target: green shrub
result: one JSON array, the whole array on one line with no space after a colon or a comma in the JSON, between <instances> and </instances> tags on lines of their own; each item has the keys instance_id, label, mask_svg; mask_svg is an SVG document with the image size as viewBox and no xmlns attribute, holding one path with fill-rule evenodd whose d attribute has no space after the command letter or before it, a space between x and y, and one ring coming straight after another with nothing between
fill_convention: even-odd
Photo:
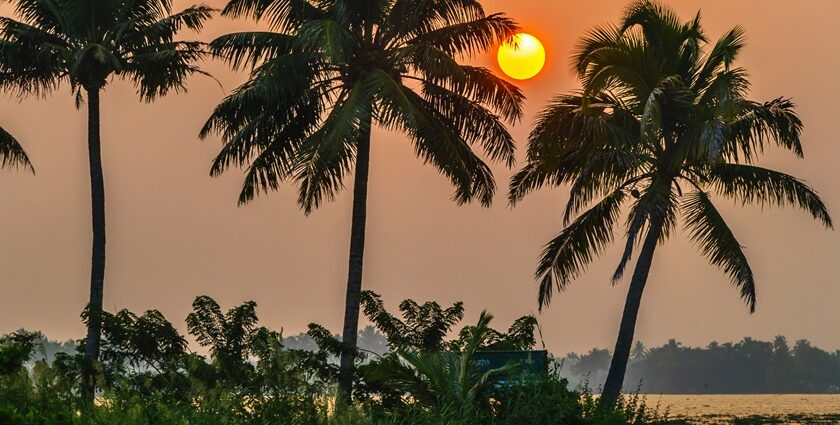
<instances>
[{"instance_id":1,"label":"green shrub","mask_svg":"<svg viewBox=\"0 0 840 425\"><path fill-rule=\"evenodd\" d=\"M0 424L5 425L347 425L440 425L589 424L598 425L655 423L662 420L646 408L642 397L624 396L616 409L604 409L590 393L573 391L554 372L541 379L515 382L516 363L492 370L476 370L471 358L478 349L533 345L534 321L526 316L504 333L489 328L491 316L484 312L475 326L464 327L453 341L444 340L441 326L448 330L460 320L460 309L442 310L433 303L419 304L409 300L401 305L408 317L427 317L436 324L399 340L395 332L388 339L400 343L392 352L368 361L363 352L357 352L355 403L337 414L332 407L338 370L333 361L344 347L326 328L312 324L308 335L320 349L314 352L284 348L282 335L257 325L256 305L249 302L224 312L210 297L198 297L188 320L189 334L210 351L208 358L189 351L184 336L156 310L137 315L124 310L115 314L103 313L102 361L96 364L98 396L94 407L83 404L79 389L83 340L75 353L58 353L53 362L26 363L34 351L34 333L18 332L0 338L3 367L0 377ZM379 325L395 329L410 325L378 309ZM368 294L370 300L377 301L375 294Z\"/></svg>"}]
</instances>

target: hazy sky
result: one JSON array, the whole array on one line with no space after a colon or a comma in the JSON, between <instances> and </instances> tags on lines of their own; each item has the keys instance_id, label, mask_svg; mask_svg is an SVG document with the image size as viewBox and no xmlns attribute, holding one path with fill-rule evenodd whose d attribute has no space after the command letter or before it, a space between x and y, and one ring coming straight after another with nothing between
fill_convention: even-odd
<instances>
[{"instance_id":1,"label":"hazy sky","mask_svg":"<svg viewBox=\"0 0 840 425\"><path fill-rule=\"evenodd\" d=\"M158 309L181 328L195 295L210 294L226 308L253 298L263 325L295 334L312 321L340 330L346 277L351 191L307 217L296 208L294 188L287 187L244 207L235 206L242 174L234 170L218 180L208 177L209 162L220 147L218 139L199 141L196 132L223 95L245 79L214 60L204 68L221 80L224 90L209 78L193 77L188 94L174 95L153 104L141 104L128 83L114 82L102 97L102 130L108 228L105 306L110 309ZM568 193L562 188L541 190L511 210L504 197L511 170L494 164L499 191L493 208L454 205L448 181L417 159L404 136L374 130L370 184L364 286L381 294L391 308L404 298L465 303L469 322L485 307L496 315L498 327L507 327L514 318L536 311L536 287L532 275L541 246L561 229L561 212ZM673 337L692 345L751 336L767 339L777 334L809 339L826 349L840 348L840 239L797 210L742 207L722 200L723 212L747 251L758 282L758 309L751 316L724 274L705 263L680 230L656 256L640 314L636 337L652 345ZM38 176L5 170L0 177L0 334L23 326L60 339L83 336L79 314L88 297L90 249L89 184L87 172L85 111L77 111L66 89L46 98L18 102L5 96L0 104L0 124L19 137L32 158ZM838 48L840 1L689 1L673 2L686 19L702 8L706 32L715 39L737 23L746 27L749 42L739 62L752 74L754 100L765 101L782 95L793 97L805 124L805 160L797 161L787 153L771 152L762 163L797 175L814 185L840 219L837 159ZM567 65L575 41L590 26L618 20L624 1L487 0L487 12L505 11L545 44L549 59L542 74L521 85L528 97L525 120L512 128L522 159L529 122L551 96L579 87ZM613 288L608 280L620 254L615 246L539 316L546 345L554 352L583 351L595 346L612 348L628 283ZM219 19L209 24L201 39L252 27L250 22ZM496 70L492 53L479 60ZM222 7L224 0L207 0L211 6ZM6 3L0 9L4 16L11 10ZM175 0L179 8L190 2Z\"/></svg>"}]
</instances>

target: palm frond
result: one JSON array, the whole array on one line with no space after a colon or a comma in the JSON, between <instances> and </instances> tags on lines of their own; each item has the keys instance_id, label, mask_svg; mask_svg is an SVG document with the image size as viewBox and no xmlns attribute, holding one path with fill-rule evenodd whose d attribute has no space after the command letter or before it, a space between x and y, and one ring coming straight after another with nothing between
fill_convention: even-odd
<instances>
[{"instance_id":1,"label":"palm frond","mask_svg":"<svg viewBox=\"0 0 840 425\"><path fill-rule=\"evenodd\" d=\"M321 128L310 135L302 144L300 148L299 160L295 167L296 178L299 182L298 203L307 215L319 207L324 200L333 200L337 191L343 187L343 177L351 167L354 159L359 136L364 132L370 131L370 94L363 85L359 84L350 89L333 108L329 115L324 121Z\"/></svg>"},{"instance_id":2,"label":"palm frond","mask_svg":"<svg viewBox=\"0 0 840 425\"><path fill-rule=\"evenodd\" d=\"M424 97L436 110L457 128L463 138L471 143L481 143L485 152L491 159L504 161L507 166L512 166L515 160L515 142L500 118L491 111L470 99L437 85L425 83L422 89Z\"/></svg>"},{"instance_id":3,"label":"palm frond","mask_svg":"<svg viewBox=\"0 0 840 425\"><path fill-rule=\"evenodd\" d=\"M469 66L460 66L457 72L447 69L433 69L425 64L415 63L425 76L425 82L440 86L456 94L473 100L489 107L496 111L506 120L515 122L521 118L523 113L522 107L525 97L521 90L517 86L505 81L486 68Z\"/></svg>"},{"instance_id":4,"label":"palm frond","mask_svg":"<svg viewBox=\"0 0 840 425\"><path fill-rule=\"evenodd\" d=\"M685 216L685 225L691 233L691 238L712 265L719 267L730 276L733 285L740 290L741 297L747 304L751 312L755 312L756 298L756 288L753 274L742 248L723 218L713 204L707 193L698 191L687 194L682 205Z\"/></svg>"},{"instance_id":5,"label":"palm frond","mask_svg":"<svg viewBox=\"0 0 840 425\"><path fill-rule=\"evenodd\" d=\"M407 37L421 35L445 26L478 20L486 17L479 0L395 0L385 20L385 25L381 29L384 38L389 38L401 40Z\"/></svg>"},{"instance_id":6,"label":"palm frond","mask_svg":"<svg viewBox=\"0 0 840 425\"><path fill-rule=\"evenodd\" d=\"M275 125L262 120L254 121L254 125L243 129L231 140L225 144L224 148L217 157L211 169L211 175L220 175L232 161L237 161L240 167L249 161L240 193L238 203L242 205L254 199L259 193L278 189L281 182L294 176L294 171L297 164L297 152L318 123L319 118L316 108L303 106L300 110L294 110L295 115L282 125ZM277 134L265 134L261 129L278 129ZM275 118L275 114L270 114L264 118L271 120Z\"/></svg>"},{"instance_id":7,"label":"palm frond","mask_svg":"<svg viewBox=\"0 0 840 425\"><path fill-rule=\"evenodd\" d=\"M410 133L414 142L415 151L424 161L433 165L448 178L455 187L453 198L458 204L464 204L477 199L482 206L489 206L492 202L496 186L491 170L470 148L468 143L453 124L430 103L414 92L408 91L407 96L411 103L411 116L416 124Z\"/></svg>"},{"instance_id":8,"label":"palm frond","mask_svg":"<svg viewBox=\"0 0 840 425\"><path fill-rule=\"evenodd\" d=\"M452 56L466 56L471 57L492 47L499 44L517 32L519 27L514 21L503 14L494 14L472 21L453 24L421 34L407 44L428 45L438 48Z\"/></svg>"},{"instance_id":9,"label":"palm frond","mask_svg":"<svg viewBox=\"0 0 840 425\"><path fill-rule=\"evenodd\" d=\"M140 48L161 43L171 43L177 33L184 29L188 29L195 32L201 31L208 20L212 17L216 10L208 6L200 5L193 5L179 12L171 14L159 14L159 12L151 12L120 23L116 38L117 43L134 48Z\"/></svg>"},{"instance_id":10,"label":"palm frond","mask_svg":"<svg viewBox=\"0 0 840 425\"><path fill-rule=\"evenodd\" d=\"M194 73L209 75L202 71L194 64L205 56L203 43L181 41L159 44L136 50L131 61L125 64L124 73L135 85L142 100L149 102L159 97L165 96L171 90L178 92L186 92L186 78Z\"/></svg>"},{"instance_id":11,"label":"palm frond","mask_svg":"<svg viewBox=\"0 0 840 425\"><path fill-rule=\"evenodd\" d=\"M540 309L549 304L555 287L560 291L564 290L571 280L580 275L588 265L613 240L613 228L620 214L620 208L626 196L622 190L616 190L590 209L582 214L544 247L536 272L536 276L539 281L539 296L538 300Z\"/></svg>"},{"instance_id":12,"label":"palm frond","mask_svg":"<svg viewBox=\"0 0 840 425\"><path fill-rule=\"evenodd\" d=\"M295 41L301 50L313 52L322 52L329 60L339 63L345 62L351 60L351 53L360 42L356 34L349 31L338 22L331 19L319 19L305 22L300 28L296 34Z\"/></svg>"},{"instance_id":13,"label":"palm frond","mask_svg":"<svg viewBox=\"0 0 840 425\"><path fill-rule=\"evenodd\" d=\"M711 78L718 73L728 71L730 67L734 62L746 43L745 31L742 27L738 26L730 30L716 42L712 49L708 54L704 62L695 79L698 90L701 90L711 83Z\"/></svg>"},{"instance_id":14,"label":"palm frond","mask_svg":"<svg viewBox=\"0 0 840 425\"><path fill-rule=\"evenodd\" d=\"M33 173L34 173L34 169L25 151L15 138L0 126L0 168L9 167L21 167Z\"/></svg>"},{"instance_id":15,"label":"palm frond","mask_svg":"<svg viewBox=\"0 0 840 425\"><path fill-rule=\"evenodd\" d=\"M712 167L709 173L710 182L717 192L725 196L734 198L744 204L756 203L762 205L774 205L781 206L788 205L800 208L811 214L813 218L820 222L827 228L834 228L829 212L817 193L806 183L792 176L779 172L751 165L722 163Z\"/></svg>"},{"instance_id":16,"label":"palm frond","mask_svg":"<svg viewBox=\"0 0 840 425\"><path fill-rule=\"evenodd\" d=\"M272 32L260 32L252 31L250 32L233 33L220 36L211 42L209 46L210 53L224 59L235 69L240 69L245 66L255 67L265 60L292 53L295 39L289 35Z\"/></svg>"},{"instance_id":17,"label":"palm frond","mask_svg":"<svg viewBox=\"0 0 840 425\"><path fill-rule=\"evenodd\" d=\"M312 19L321 19L326 17L326 12L308 0L230 0L222 10L221 15L234 18L241 17L250 17L259 22L264 20L274 29L282 31L289 31L297 29L304 23Z\"/></svg>"},{"instance_id":18,"label":"palm frond","mask_svg":"<svg viewBox=\"0 0 840 425\"><path fill-rule=\"evenodd\" d=\"M803 157L803 151L800 138L803 125L798 115L795 111L793 102L785 98L778 98L772 101L763 103L745 101L741 104L736 116L728 128L729 136L722 152L730 158L737 159L741 156L748 162L752 162L756 155L763 152L766 146L772 142L783 148L791 151L798 157Z\"/></svg>"}]
</instances>

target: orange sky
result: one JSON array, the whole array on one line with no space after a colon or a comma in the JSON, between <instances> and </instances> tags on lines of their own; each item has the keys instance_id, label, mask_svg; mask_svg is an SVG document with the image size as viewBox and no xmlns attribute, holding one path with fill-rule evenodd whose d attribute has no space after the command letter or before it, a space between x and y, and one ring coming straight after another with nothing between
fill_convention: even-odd
<instances>
[{"instance_id":1,"label":"orange sky","mask_svg":"<svg viewBox=\"0 0 840 425\"><path fill-rule=\"evenodd\" d=\"M151 105L139 103L131 87L124 83L110 85L103 97L103 149L107 196L108 248L105 296L106 308L159 309L181 328L194 296L208 293L226 306L254 298L263 324L289 334L303 330L308 322L318 322L338 331L343 312L351 197L349 191L307 218L297 208L291 186L240 209L235 206L241 175L234 171L217 180L207 177L210 160L219 149L218 140L197 141L198 128L225 93L212 79L195 77L187 94L175 95ZM416 158L404 137L375 130L372 155L364 287L380 292L392 308L403 298L465 301L470 321L484 308L494 313L501 328L520 315L536 312L536 288L531 275L540 246L560 230L565 189L541 190L512 211L503 197L511 171L494 165L500 191L492 209L452 204L448 182ZM750 316L724 274L706 264L680 231L657 255L640 315L637 338L656 345L672 337L692 345L751 336L767 339L776 334L808 339L828 349L840 348L840 284L840 240L798 211L739 207L724 200L723 212L746 249L759 283L757 312ZM88 297L90 226L84 111L75 111L70 93L63 91L47 98L17 102L6 97L0 104L0 124L20 138L36 166L37 176L0 170L0 334L20 327L43 330L52 338L80 337L84 333L78 315ZM827 0L794 1L673 1L685 18L702 8L707 32L714 39L736 23L746 27L749 43L740 61L752 74L754 100L766 100L782 95L793 97L805 124L805 161L794 161L791 155L771 151L762 164L798 175L815 185L834 214L840 216L840 188L837 183L837 84L840 1ZM549 57L542 75L521 84L528 98L525 122L512 128L522 154L530 120L551 95L578 88L567 64L575 40L591 26L619 19L624 1L487 0L486 11L505 11L545 44ZM558 353L613 345L627 284L611 287L608 280L619 254L616 246L539 316L547 348ZM200 37L206 41L222 33L252 27L251 22L218 19ZM205 64L228 91L244 80L216 61ZM494 52L480 59L494 69ZM208 0L209 5L221 8L223 0ZM6 16L11 8L4 3L0 10Z\"/></svg>"}]
</instances>

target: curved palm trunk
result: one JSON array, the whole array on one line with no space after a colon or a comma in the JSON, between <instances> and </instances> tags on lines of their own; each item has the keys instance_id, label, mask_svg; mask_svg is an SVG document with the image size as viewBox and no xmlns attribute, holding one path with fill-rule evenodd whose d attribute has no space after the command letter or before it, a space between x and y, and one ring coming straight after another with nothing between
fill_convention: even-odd
<instances>
[{"instance_id":1,"label":"curved palm trunk","mask_svg":"<svg viewBox=\"0 0 840 425\"><path fill-rule=\"evenodd\" d=\"M362 132L358 141L353 198L352 218L348 273L342 341L344 350L341 354L337 406L342 407L350 402L353 382L354 354L357 343L360 302L359 296L362 285L363 259L365 242L367 190L370 155L371 131L371 121L369 116L363 123Z\"/></svg>"},{"instance_id":2,"label":"curved palm trunk","mask_svg":"<svg viewBox=\"0 0 840 425\"><path fill-rule=\"evenodd\" d=\"M85 349L85 366L83 388L85 399L92 403L95 389L95 374L93 368L99 357L101 333L101 314L103 302L103 293L105 266L105 203L104 182L100 146L100 92L99 88L87 89L88 99L88 147L91 187L92 215L92 231L93 235L92 246L90 296L88 307L88 317L87 335Z\"/></svg>"},{"instance_id":3,"label":"curved palm trunk","mask_svg":"<svg viewBox=\"0 0 840 425\"><path fill-rule=\"evenodd\" d=\"M635 327L643 293L652 263L654 253L663 225L656 220L652 225L644 241L643 246L638 258L628 291L618 336L606 381L601 396L601 404L610 407L614 406L617 401L621 391L629 358L634 336Z\"/></svg>"}]
</instances>

